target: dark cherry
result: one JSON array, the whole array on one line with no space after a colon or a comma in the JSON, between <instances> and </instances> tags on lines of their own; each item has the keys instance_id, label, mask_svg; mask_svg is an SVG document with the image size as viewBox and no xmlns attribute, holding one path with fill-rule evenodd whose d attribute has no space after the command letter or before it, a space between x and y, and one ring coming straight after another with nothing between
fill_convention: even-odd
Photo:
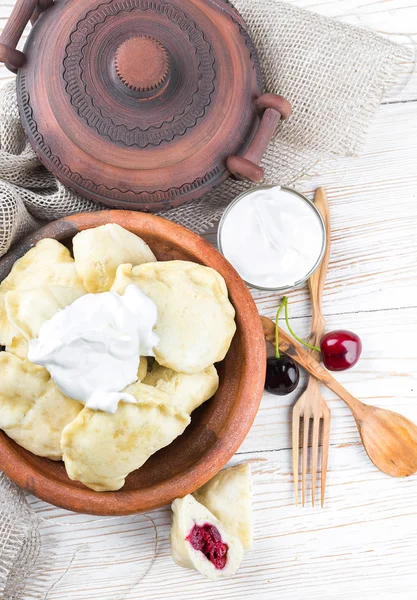
<instances>
[{"instance_id":1,"label":"dark cherry","mask_svg":"<svg viewBox=\"0 0 417 600\"><path fill-rule=\"evenodd\" d=\"M227 559L228 545L223 542L220 532L215 526L207 523L201 526L195 525L186 538L190 543L194 549L203 553L209 561L213 564L215 568L221 570L226 566Z\"/></svg>"},{"instance_id":2,"label":"dark cherry","mask_svg":"<svg viewBox=\"0 0 417 600\"><path fill-rule=\"evenodd\" d=\"M320 345L323 363L327 369L334 371L339 371L346 370L354 366L359 360L362 350L362 344L358 335L350 331L344 330L337 330L328 333L323 336Z\"/></svg>"},{"instance_id":3,"label":"dark cherry","mask_svg":"<svg viewBox=\"0 0 417 600\"><path fill-rule=\"evenodd\" d=\"M270 357L267 360L267 364L265 385L265 389L271 393L282 396L290 393L295 390L299 382L299 369L296 363L288 356L284 354L281 354L280 358Z\"/></svg>"}]
</instances>

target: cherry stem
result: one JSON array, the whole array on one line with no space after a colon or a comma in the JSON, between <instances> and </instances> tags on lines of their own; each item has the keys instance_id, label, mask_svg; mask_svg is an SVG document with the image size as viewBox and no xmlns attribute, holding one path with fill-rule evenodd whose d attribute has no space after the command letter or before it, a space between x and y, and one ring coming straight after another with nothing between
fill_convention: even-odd
<instances>
[{"instance_id":1,"label":"cherry stem","mask_svg":"<svg viewBox=\"0 0 417 600\"><path fill-rule=\"evenodd\" d=\"M300 343L306 347L307 347L312 350L314 350L320 353L321 349L316 346L310 344L301 339L292 329L289 323L288 308L288 297L285 296L282 301L281 305L278 311L277 316L278 318L278 314L282 307L283 305L285 308L285 319L287 327L292 336ZM277 338L277 332L276 334L276 340Z\"/></svg>"},{"instance_id":2,"label":"cherry stem","mask_svg":"<svg viewBox=\"0 0 417 600\"><path fill-rule=\"evenodd\" d=\"M284 297L280 305L277 310L276 314L275 325L275 358L279 360L281 356L279 350L279 316L281 311L284 306L286 300L288 303L288 298Z\"/></svg>"}]
</instances>

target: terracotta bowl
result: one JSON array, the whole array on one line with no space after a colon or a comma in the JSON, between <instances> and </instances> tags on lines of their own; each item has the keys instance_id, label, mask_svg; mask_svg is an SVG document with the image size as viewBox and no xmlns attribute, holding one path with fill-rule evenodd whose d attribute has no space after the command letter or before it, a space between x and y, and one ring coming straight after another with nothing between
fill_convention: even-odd
<instances>
[{"instance_id":1,"label":"terracotta bowl","mask_svg":"<svg viewBox=\"0 0 417 600\"><path fill-rule=\"evenodd\" d=\"M236 452L250 429L258 409L263 390L265 373L265 345L262 328L256 307L246 286L232 266L205 240L186 229L157 216L125 211L104 211L76 215L53 222L20 243L0 261L0 281L8 274L14 262L39 240L48 237L67 243L79 231L108 223L117 223L142 237L150 246L159 260L183 259L192 261L215 268L226 280L231 301L236 309L237 331L225 360L219 364L220 386L215 396L192 414L192 421L183 434L167 447L154 454L140 469L130 474L122 491L97 493L68 478L63 463L38 457L20 447L0 431L0 468L17 484L37 497L68 510L100 515L124 515L156 508L194 491L218 472Z\"/></svg>"}]
</instances>

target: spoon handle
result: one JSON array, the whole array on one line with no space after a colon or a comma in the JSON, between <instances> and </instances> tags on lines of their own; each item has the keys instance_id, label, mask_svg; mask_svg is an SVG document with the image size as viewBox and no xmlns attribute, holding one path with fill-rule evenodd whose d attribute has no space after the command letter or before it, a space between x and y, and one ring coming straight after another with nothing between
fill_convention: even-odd
<instances>
[{"instance_id":1,"label":"spoon handle","mask_svg":"<svg viewBox=\"0 0 417 600\"><path fill-rule=\"evenodd\" d=\"M312 307L312 320L310 342L313 345L318 346L325 330L325 320L322 311L322 297L329 264L331 239L330 220L329 208L325 189L321 187L316 190L314 202L316 206L322 215L326 230L326 249L321 264L309 279L308 283ZM309 352L315 359L319 360L319 353L315 351Z\"/></svg>"},{"instance_id":2,"label":"spoon handle","mask_svg":"<svg viewBox=\"0 0 417 600\"><path fill-rule=\"evenodd\" d=\"M279 328L279 350L287 354L302 367L322 383L330 389L346 403L352 412L356 420L363 417L368 407L351 395L326 369L297 342L290 337L285 331ZM275 325L273 321L265 317L261 317L265 337L270 343L275 344Z\"/></svg>"}]
</instances>

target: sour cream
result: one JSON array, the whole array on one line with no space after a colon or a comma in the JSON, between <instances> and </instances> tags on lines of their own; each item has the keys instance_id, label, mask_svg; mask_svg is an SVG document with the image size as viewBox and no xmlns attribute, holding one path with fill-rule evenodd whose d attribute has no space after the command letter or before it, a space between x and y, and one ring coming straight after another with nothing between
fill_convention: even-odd
<instances>
[{"instance_id":1,"label":"sour cream","mask_svg":"<svg viewBox=\"0 0 417 600\"><path fill-rule=\"evenodd\" d=\"M256 287L267 289L285 290L294 287L307 279L319 265L325 248L325 229L320 214L313 204L295 191L276 186L257 188L238 197L225 212L219 227L219 247L226 258L233 265L245 282Z\"/></svg>"},{"instance_id":2,"label":"sour cream","mask_svg":"<svg viewBox=\"0 0 417 600\"><path fill-rule=\"evenodd\" d=\"M128 385L136 381L140 356L154 356L153 348L158 344L158 336L152 331L158 318L155 302L133 284L127 287L123 297L114 292L84 295L62 310L58 311L52 318L42 324L37 338L30 341L28 358L31 362L42 365L46 368L61 391L67 396L80 402L93 409L115 413L119 400L135 403L134 397L121 391Z\"/></svg>"}]
</instances>

